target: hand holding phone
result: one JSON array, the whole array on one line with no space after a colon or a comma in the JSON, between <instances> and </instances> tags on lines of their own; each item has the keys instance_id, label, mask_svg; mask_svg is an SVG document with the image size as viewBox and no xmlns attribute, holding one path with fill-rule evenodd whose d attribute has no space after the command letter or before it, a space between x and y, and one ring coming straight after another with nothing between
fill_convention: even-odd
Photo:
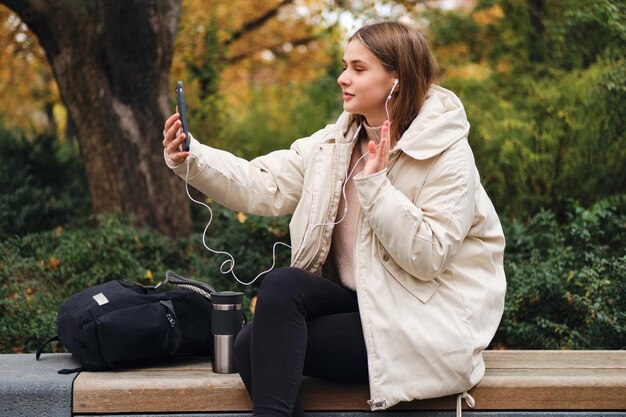
<instances>
[{"instance_id":1,"label":"hand holding phone","mask_svg":"<svg viewBox=\"0 0 626 417\"><path fill-rule=\"evenodd\" d=\"M183 133L185 134L185 138L182 147L182 151L189 151L189 145L190 141L188 131L187 115L184 94L182 81L178 80L176 88L176 92L178 111L180 114L180 121L181 119Z\"/></svg>"}]
</instances>

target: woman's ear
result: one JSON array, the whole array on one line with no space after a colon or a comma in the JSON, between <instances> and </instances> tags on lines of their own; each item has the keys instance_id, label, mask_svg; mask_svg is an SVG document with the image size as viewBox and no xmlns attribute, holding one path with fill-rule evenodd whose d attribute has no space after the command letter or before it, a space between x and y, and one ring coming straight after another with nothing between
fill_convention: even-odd
<instances>
[{"instance_id":1,"label":"woman's ear","mask_svg":"<svg viewBox=\"0 0 626 417\"><path fill-rule=\"evenodd\" d=\"M396 90L396 86L399 84L399 80L397 79L398 78L394 79L393 85L391 89L387 98L389 100L392 96L395 90Z\"/></svg>"}]
</instances>

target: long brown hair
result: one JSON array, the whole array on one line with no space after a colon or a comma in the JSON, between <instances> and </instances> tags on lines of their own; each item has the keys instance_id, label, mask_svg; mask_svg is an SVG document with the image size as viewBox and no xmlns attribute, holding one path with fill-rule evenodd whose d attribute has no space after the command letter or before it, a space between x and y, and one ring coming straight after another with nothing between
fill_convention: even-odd
<instances>
[{"instance_id":1,"label":"long brown hair","mask_svg":"<svg viewBox=\"0 0 626 417\"><path fill-rule=\"evenodd\" d=\"M357 40L375 56L388 72L396 72L399 83L397 91L389 102L389 110L392 123L390 135L392 139L399 140L418 113L432 84L435 82L437 73L437 63L423 35L418 31L400 23L394 22L382 22L362 27L349 40Z\"/></svg>"}]
</instances>

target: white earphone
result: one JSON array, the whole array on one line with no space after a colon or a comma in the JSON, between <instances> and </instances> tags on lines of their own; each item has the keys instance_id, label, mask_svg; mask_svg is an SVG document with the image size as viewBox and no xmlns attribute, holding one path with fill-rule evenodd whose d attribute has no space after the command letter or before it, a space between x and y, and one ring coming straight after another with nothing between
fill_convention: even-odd
<instances>
[{"instance_id":1,"label":"white earphone","mask_svg":"<svg viewBox=\"0 0 626 417\"><path fill-rule=\"evenodd\" d=\"M396 87L399 83L399 81L398 79L394 79L393 85L389 93L388 98L389 99L391 98L394 91Z\"/></svg>"},{"instance_id":2,"label":"white earphone","mask_svg":"<svg viewBox=\"0 0 626 417\"><path fill-rule=\"evenodd\" d=\"M398 78L394 79L393 85L386 100L385 105L385 109L387 117L387 120L390 120L390 117L388 109L388 102L392 97L394 91L399 82Z\"/></svg>"}]
</instances>

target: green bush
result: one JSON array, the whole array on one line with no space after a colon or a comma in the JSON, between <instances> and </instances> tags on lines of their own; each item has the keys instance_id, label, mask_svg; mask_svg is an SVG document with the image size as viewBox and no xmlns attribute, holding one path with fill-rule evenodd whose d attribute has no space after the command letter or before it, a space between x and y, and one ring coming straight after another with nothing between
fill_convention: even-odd
<instances>
[{"instance_id":1,"label":"green bush","mask_svg":"<svg viewBox=\"0 0 626 417\"><path fill-rule=\"evenodd\" d=\"M626 116L626 102L620 99L626 90L626 61L604 59L587 68L564 73L555 71L554 77L537 80L530 75L522 75L512 81L494 76L486 80L447 79L444 85L456 92L463 100L471 125L469 138L486 189L499 211L509 216L520 218L530 217L546 207L557 213L561 221L565 210L564 203L568 199L575 199L586 206L612 195L626 192L626 135L622 126ZM517 83L516 91L507 92L507 84Z\"/></svg>"},{"instance_id":2,"label":"green bush","mask_svg":"<svg viewBox=\"0 0 626 417\"><path fill-rule=\"evenodd\" d=\"M624 54L626 2L573 0L565 2L533 2L513 0L479 0L473 9L440 10L433 8L429 13L429 34L444 71L443 84L459 95L466 109L471 126L469 138L487 191L499 212L508 216L526 219L547 208L557 213L558 220L563 222L567 199L575 199L586 207L604 198L626 192L626 99L626 61Z\"/></svg>"},{"instance_id":3,"label":"green bush","mask_svg":"<svg viewBox=\"0 0 626 417\"><path fill-rule=\"evenodd\" d=\"M11 132L0 129L0 203L0 238L44 230L84 217L88 214L90 201L84 169L75 144L67 141L61 142L51 135L43 134L31 140L19 137Z\"/></svg>"},{"instance_id":4,"label":"green bush","mask_svg":"<svg viewBox=\"0 0 626 417\"><path fill-rule=\"evenodd\" d=\"M569 204L566 223L559 224L551 211L541 211L526 224L503 219L507 241L505 264L508 286L504 317L493 344L497 347L539 349L624 349L626 343L626 195L605 200L586 210L574 203ZM203 246L200 232L190 238L171 240L151 230L137 227L130 221L119 216L97 216L70 226L8 239L0 244L0 352L22 351L32 352L40 342L55 333L56 310L64 298L88 286L114 279L125 279L150 284L161 280L167 270L174 270L186 276L207 282L221 290L244 291L246 308L258 287L258 282L251 286L241 286L230 276L218 272L226 256L209 254ZM207 244L212 248L231 252L237 261L236 272L240 279L248 281L270 265L272 245L275 241L286 241L286 218L247 217L213 204L214 220L207 236ZM289 249L278 246L278 266L289 264Z\"/></svg>"},{"instance_id":5,"label":"green bush","mask_svg":"<svg viewBox=\"0 0 626 417\"><path fill-rule=\"evenodd\" d=\"M571 204L567 211L568 220L560 226L552 212L540 211L526 226L516 221L505 223L505 234L507 238L507 251L505 259L508 286L504 317L493 344L520 349L625 349L626 343L626 196L622 195L598 203L586 210L575 204Z\"/></svg>"},{"instance_id":6,"label":"green bush","mask_svg":"<svg viewBox=\"0 0 626 417\"><path fill-rule=\"evenodd\" d=\"M131 221L115 215L93 217L67 227L5 239L0 245L0 352L33 352L39 343L56 333L56 312L63 299L89 286L115 279L122 279L148 284L160 282L167 270L173 270L187 277L207 282L219 290L243 290L246 307L258 287L258 281L252 286L242 287L229 275L221 275L219 269L225 257L208 253L203 247L200 234L188 238L171 240L149 229L136 227ZM235 269L241 280L248 280L258 274L271 259L272 243L285 238L286 218L269 218L245 217L214 205L215 219L207 236L207 242L211 248L230 251L238 262ZM289 249L283 248L278 251L277 265L281 266L289 264Z\"/></svg>"}]
</instances>

